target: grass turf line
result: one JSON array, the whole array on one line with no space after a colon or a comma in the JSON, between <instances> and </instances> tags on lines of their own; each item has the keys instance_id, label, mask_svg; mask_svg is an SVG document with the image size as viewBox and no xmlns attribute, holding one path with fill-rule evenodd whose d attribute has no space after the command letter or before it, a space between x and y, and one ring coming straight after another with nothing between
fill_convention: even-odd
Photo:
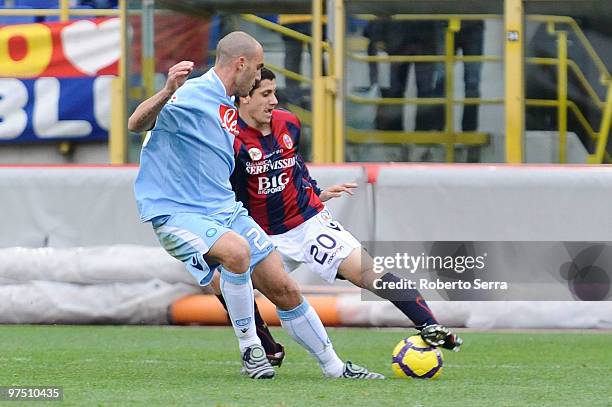
<instances>
[{"instance_id":1,"label":"grass turf line","mask_svg":"<svg viewBox=\"0 0 612 407\"><path fill-rule=\"evenodd\" d=\"M612 376L612 333L464 333L465 345L460 353L444 352L445 369L439 380L431 381L397 379L393 377L390 367L390 352L400 339L413 334L414 330L330 329L330 335L340 356L387 375L391 380L378 381L325 380L314 360L278 328L272 331L287 347L287 358L274 381L255 381L239 375L240 364L236 341L230 328L121 326L6 326L0 326L0 386L61 386L64 390L64 405L180 405L233 406L409 406L612 406L612 392L609 381Z\"/></svg>"}]
</instances>

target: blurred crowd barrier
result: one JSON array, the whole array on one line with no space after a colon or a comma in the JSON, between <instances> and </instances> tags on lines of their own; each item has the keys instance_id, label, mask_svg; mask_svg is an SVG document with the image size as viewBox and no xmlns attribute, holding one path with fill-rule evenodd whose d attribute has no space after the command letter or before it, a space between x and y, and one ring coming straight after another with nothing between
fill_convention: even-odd
<instances>
[{"instance_id":1,"label":"blurred crowd barrier","mask_svg":"<svg viewBox=\"0 0 612 407\"><path fill-rule=\"evenodd\" d=\"M359 186L355 195L328 201L328 207L340 222L360 240L416 240L421 241L452 240L575 241L612 240L612 221L607 203L612 200L612 168L603 166L529 166L483 165L479 166L416 164L347 164L311 166L313 177L324 187L343 182L356 182ZM138 170L136 166L25 167L0 167L1 212L9 215L4 222L4 231L0 236L0 247L74 247L124 244L158 246L157 241L149 224L140 223L133 194L133 183Z\"/></svg>"}]
</instances>

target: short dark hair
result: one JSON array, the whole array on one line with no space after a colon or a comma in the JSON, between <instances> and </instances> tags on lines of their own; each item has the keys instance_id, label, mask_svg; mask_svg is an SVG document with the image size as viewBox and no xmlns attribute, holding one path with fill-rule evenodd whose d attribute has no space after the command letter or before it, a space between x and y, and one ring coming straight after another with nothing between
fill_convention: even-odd
<instances>
[{"instance_id":1,"label":"short dark hair","mask_svg":"<svg viewBox=\"0 0 612 407\"><path fill-rule=\"evenodd\" d=\"M261 79L255 82L254 86L253 87L249 92L249 96L252 96L253 92L258 88L259 88L261 81L266 80L275 80L276 77L274 73L269 69L265 67L264 66L261 70ZM236 96L235 99L235 103L238 107L240 104L240 97Z\"/></svg>"},{"instance_id":2,"label":"short dark hair","mask_svg":"<svg viewBox=\"0 0 612 407\"><path fill-rule=\"evenodd\" d=\"M249 95L252 95L255 89L256 90L260 85L261 81L266 80L275 80L276 77L274 73L269 69L265 67L264 66L261 70L261 79L258 81L256 81L254 86L249 93Z\"/></svg>"}]
</instances>

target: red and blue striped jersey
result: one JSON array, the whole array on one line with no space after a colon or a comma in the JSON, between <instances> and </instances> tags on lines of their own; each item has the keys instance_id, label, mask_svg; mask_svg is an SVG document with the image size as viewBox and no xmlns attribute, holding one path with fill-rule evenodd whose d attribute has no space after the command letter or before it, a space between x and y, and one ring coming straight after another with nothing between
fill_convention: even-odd
<instances>
[{"instance_id":1,"label":"red and blue striped jersey","mask_svg":"<svg viewBox=\"0 0 612 407\"><path fill-rule=\"evenodd\" d=\"M312 179L304 162L298 151L301 129L301 124L294 114L276 108L272 114L271 127L273 133L264 135L259 131L247 125L242 119L238 118L238 134L234 141L234 150L236 157L236 166L231 181L238 200L242 201L252 217L267 233L272 235L285 233L319 213L324 207L318 196L321 192L317 185L316 181Z\"/></svg>"}]
</instances>

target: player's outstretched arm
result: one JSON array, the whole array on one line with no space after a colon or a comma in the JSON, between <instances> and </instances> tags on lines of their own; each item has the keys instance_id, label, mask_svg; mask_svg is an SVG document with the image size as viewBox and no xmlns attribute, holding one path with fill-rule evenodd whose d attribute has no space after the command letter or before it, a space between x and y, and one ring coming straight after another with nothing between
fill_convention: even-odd
<instances>
[{"instance_id":1,"label":"player's outstretched arm","mask_svg":"<svg viewBox=\"0 0 612 407\"><path fill-rule=\"evenodd\" d=\"M354 195L352 190L358 186L356 183L343 183L341 184L334 185L322 191L319 197L322 202L328 201L332 198L341 197L342 193L346 193L350 195Z\"/></svg>"},{"instance_id":2,"label":"player's outstretched arm","mask_svg":"<svg viewBox=\"0 0 612 407\"><path fill-rule=\"evenodd\" d=\"M163 89L140 104L128 120L128 129L133 132L141 132L149 130L153 128L157 117L165 104L172 96L177 89L184 84L190 74L193 70L194 63L191 61L181 61L173 66L169 69L166 83Z\"/></svg>"}]
</instances>

